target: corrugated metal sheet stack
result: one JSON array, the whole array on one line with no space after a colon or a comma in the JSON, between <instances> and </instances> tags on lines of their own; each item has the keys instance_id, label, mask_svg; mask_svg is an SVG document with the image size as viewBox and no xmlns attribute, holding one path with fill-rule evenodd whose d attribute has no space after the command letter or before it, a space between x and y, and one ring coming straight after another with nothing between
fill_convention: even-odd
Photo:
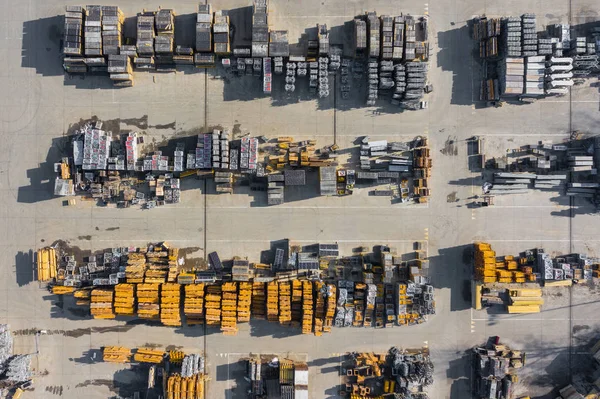
<instances>
[{"instance_id":1,"label":"corrugated metal sheet stack","mask_svg":"<svg viewBox=\"0 0 600 399\"><path fill-rule=\"evenodd\" d=\"M160 284L142 283L137 285L138 318L155 320L159 318L160 310L160 298L159 294Z\"/></svg>"},{"instance_id":2,"label":"corrugated metal sheet stack","mask_svg":"<svg viewBox=\"0 0 600 399\"><path fill-rule=\"evenodd\" d=\"M113 312L113 300L114 292L112 288L96 288L92 290L91 297L90 312L94 319L114 319L115 315Z\"/></svg>"},{"instance_id":3,"label":"corrugated metal sheet stack","mask_svg":"<svg viewBox=\"0 0 600 399\"><path fill-rule=\"evenodd\" d=\"M523 58L506 58L503 63L500 63L500 82L502 95L507 96L523 95L524 87L525 67Z\"/></svg>"},{"instance_id":4,"label":"corrugated metal sheet stack","mask_svg":"<svg viewBox=\"0 0 600 399\"><path fill-rule=\"evenodd\" d=\"M536 14L524 14L521 16L522 24L522 55L526 57L534 56L538 56L538 39L536 25Z\"/></svg>"},{"instance_id":5,"label":"corrugated metal sheet stack","mask_svg":"<svg viewBox=\"0 0 600 399\"><path fill-rule=\"evenodd\" d=\"M214 23L213 27L214 37L214 50L215 54L220 55L227 55L231 53L230 44L230 38L229 34L230 30L229 25L229 17L226 11L218 11L214 13Z\"/></svg>"},{"instance_id":6,"label":"corrugated metal sheet stack","mask_svg":"<svg viewBox=\"0 0 600 399\"><path fill-rule=\"evenodd\" d=\"M258 57L260 58L268 56L269 47L268 43L269 39L268 16L268 0L253 0L252 41L252 57Z\"/></svg>"},{"instance_id":7,"label":"corrugated metal sheet stack","mask_svg":"<svg viewBox=\"0 0 600 399\"><path fill-rule=\"evenodd\" d=\"M289 51L288 30L279 30L277 31L269 31L269 57L289 57Z\"/></svg>"},{"instance_id":8,"label":"corrugated metal sheet stack","mask_svg":"<svg viewBox=\"0 0 600 399\"><path fill-rule=\"evenodd\" d=\"M165 283L161 285L160 317L160 319L162 324L168 326L181 326L180 304L181 296L181 288L180 284L174 283Z\"/></svg>"},{"instance_id":9,"label":"corrugated metal sheet stack","mask_svg":"<svg viewBox=\"0 0 600 399\"><path fill-rule=\"evenodd\" d=\"M375 12L367 12L367 21L369 33L368 48L369 48L368 57L379 58L380 54L381 42L380 38L381 34L381 26L380 21Z\"/></svg>"},{"instance_id":10,"label":"corrugated metal sheet stack","mask_svg":"<svg viewBox=\"0 0 600 399\"><path fill-rule=\"evenodd\" d=\"M222 291L220 285L210 285L206 287L205 304L205 318L207 326L212 326L216 327L220 326L221 322L221 297Z\"/></svg>"},{"instance_id":11,"label":"corrugated metal sheet stack","mask_svg":"<svg viewBox=\"0 0 600 399\"><path fill-rule=\"evenodd\" d=\"M329 166L325 167L319 167L320 191L320 195L336 195L336 166Z\"/></svg>"},{"instance_id":12,"label":"corrugated metal sheet stack","mask_svg":"<svg viewBox=\"0 0 600 399\"><path fill-rule=\"evenodd\" d=\"M522 38L522 27L520 18L516 17L509 17L505 19L506 26L505 33L507 56L510 57L522 57L522 50L521 46Z\"/></svg>"},{"instance_id":13,"label":"corrugated metal sheet stack","mask_svg":"<svg viewBox=\"0 0 600 399\"><path fill-rule=\"evenodd\" d=\"M254 318L259 319L266 319L265 311L266 313L266 303L265 282L252 282L252 309L251 313Z\"/></svg>"},{"instance_id":14,"label":"corrugated metal sheet stack","mask_svg":"<svg viewBox=\"0 0 600 399\"><path fill-rule=\"evenodd\" d=\"M394 35L394 18L390 16L381 16L381 31L382 29L381 38L381 59L386 60L391 60L393 57Z\"/></svg>"},{"instance_id":15,"label":"corrugated metal sheet stack","mask_svg":"<svg viewBox=\"0 0 600 399\"><path fill-rule=\"evenodd\" d=\"M539 96L544 95L544 80L546 64L545 63L545 56L539 56L531 57L526 57L525 86L524 94L531 96Z\"/></svg>"},{"instance_id":16,"label":"corrugated metal sheet stack","mask_svg":"<svg viewBox=\"0 0 600 399\"><path fill-rule=\"evenodd\" d=\"M302 281L303 292L302 311L302 334L311 334L313 330L313 315L314 317L313 308L314 304L313 299L313 283L310 281Z\"/></svg>"},{"instance_id":17,"label":"corrugated metal sheet stack","mask_svg":"<svg viewBox=\"0 0 600 399\"><path fill-rule=\"evenodd\" d=\"M155 29L157 34L154 40L155 60L157 67L163 68L164 71L172 71L174 66L174 61L173 57L174 49L174 32L175 14L172 9L160 9L155 15Z\"/></svg>"},{"instance_id":18,"label":"corrugated metal sheet stack","mask_svg":"<svg viewBox=\"0 0 600 399\"><path fill-rule=\"evenodd\" d=\"M198 283L196 284L191 284L185 285L184 314L186 317L186 324L189 325L204 324L204 289L205 287L203 283Z\"/></svg>"},{"instance_id":19,"label":"corrugated metal sheet stack","mask_svg":"<svg viewBox=\"0 0 600 399\"><path fill-rule=\"evenodd\" d=\"M100 56L104 55L102 49L102 6L92 5L94 6L87 6L85 11L84 34L84 50L86 56Z\"/></svg>"},{"instance_id":20,"label":"corrugated metal sheet stack","mask_svg":"<svg viewBox=\"0 0 600 399\"><path fill-rule=\"evenodd\" d=\"M114 311L116 315L120 315L133 316L135 313L135 292L136 284L122 283L115 286Z\"/></svg>"},{"instance_id":21,"label":"corrugated metal sheet stack","mask_svg":"<svg viewBox=\"0 0 600 399\"><path fill-rule=\"evenodd\" d=\"M83 48L82 44L83 40L83 29L84 25L83 18L85 10L82 6L66 6L64 29L64 38L63 53L67 56L83 56Z\"/></svg>"},{"instance_id":22,"label":"corrugated metal sheet stack","mask_svg":"<svg viewBox=\"0 0 600 399\"><path fill-rule=\"evenodd\" d=\"M119 50L122 43L122 25L124 21L124 15L118 6L102 6L102 37L103 55L115 55L119 54Z\"/></svg>"},{"instance_id":23,"label":"corrugated metal sheet stack","mask_svg":"<svg viewBox=\"0 0 600 399\"><path fill-rule=\"evenodd\" d=\"M414 17L407 15L405 17L405 40L404 61L413 61L416 57L416 33L415 22Z\"/></svg>"},{"instance_id":24,"label":"corrugated metal sheet stack","mask_svg":"<svg viewBox=\"0 0 600 399\"><path fill-rule=\"evenodd\" d=\"M114 55L112 54L108 56L108 71L110 75L110 79L113 80L115 87L129 87L133 86L133 70L130 57L126 55Z\"/></svg>"}]
</instances>

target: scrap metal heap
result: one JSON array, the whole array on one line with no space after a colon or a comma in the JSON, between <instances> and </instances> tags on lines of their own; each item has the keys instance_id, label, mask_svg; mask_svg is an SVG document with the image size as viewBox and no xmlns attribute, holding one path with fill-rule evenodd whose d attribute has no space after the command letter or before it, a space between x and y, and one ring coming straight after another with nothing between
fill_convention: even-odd
<instances>
[{"instance_id":1,"label":"scrap metal heap","mask_svg":"<svg viewBox=\"0 0 600 399\"><path fill-rule=\"evenodd\" d=\"M13 338L8 324L0 324L0 385L4 388L10 388L27 381L31 381L33 377L33 373L31 369L31 355L13 354Z\"/></svg>"},{"instance_id":2,"label":"scrap metal heap","mask_svg":"<svg viewBox=\"0 0 600 399\"><path fill-rule=\"evenodd\" d=\"M478 398L484 399L500 399L504 398L509 399L513 397L514 386L518 381L516 370L524 366L526 357L525 353L520 351L512 350L507 346L499 343L496 339L495 343L490 342L487 346L473 348L475 368L477 379L475 386L475 391Z\"/></svg>"},{"instance_id":3,"label":"scrap metal heap","mask_svg":"<svg viewBox=\"0 0 600 399\"><path fill-rule=\"evenodd\" d=\"M341 366L341 373L343 377L343 387L342 396L354 399L391 397L405 399L429 399L425 389L433 383L433 364L430 359L428 348L403 350L393 347L386 354L364 353L357 352L347 353Z\"/></svg>"},{"instance_id":4,"label":"scrap metal heap","mask_svg":"<svg viewBox=\"0 0 600 399\"><path fill-rule=\"evenodd\" d=\"M262 355L253 357L247 361L247 375L246 379L250 381L250 387L249 398L255 399L259 399L267 397L273 397L307 399L308 397L309 370L307 364L303 362L296 362L289 359L281 359L275 356Z\"/></svg>"},{"instance_id":5,"label":"scrap metal heap","mask_svg":"<svg viewBox=\"0 0 600 399\"><path fill-rule=\"evenodd\" d=\"M534 145L526 145L514 150L505 157L492 158L488 160L486 166L495 170L491 179L484 174L484 178L489 179L483 186L484 193L492 195L515 194L526 194L532 189L548 191L555 191L559 194L574 197L584 198L590 201L600 210L600 183L596 171L600 163L600 136L583 139L579 139L579 132L575 131L571 135L571 140L566 143L554 144L547 142L540 142Z\"/></svg>"},{"instance_id":6,"label":"scrap metal heap","mask_svg":"<svg viewBox=\"0 0 600 399\"><path fill-rule=\"evenodd\" d=\"M78 305L88 307L93 318L110 319L121 316L161 321L162 325L173 326L204 324L221 328L224 334L236 335L239 323L248 322L251 317L298 328L305 334L321 335L330 331L334 324L338 327L374 327L379 328L417 324L426 321L429 315L435 314L434 290L428 279L428 264L424 251L416 250L414 260L407 261L396 255L393 248L381 245L374 254L363 254L340 258L337 244L319 244L302 247L286 246L277 247L273 264L252 263L238 258L233 259L233 269L224 269L217 252L209 254L209 269L185 267L184 258L169 270L170 266L177 258L178 250L165 243L150 244L146 247L115 248L100 255L92 255L79 265L74 256L63 254L58 247L54 249L59 277L48 281L54 294L73 294ZM244 267L244 272L236 274L234 270Z\"/></svg>"},{"instance_id":7,"label":"scrap metal heap","mask_svg":"<svg viewBox=\"0 0 600 399\"><path fill-rule=\"evenodd\" d=\"M131 363L139 365L133 370L147 370L148 376L147 396L154 397L200 399L204 399L205 383L210 379L205 370L205 359L203 355L197 354L189 354L179 351L165 351L160 349L138 348L133 350L125 347L107 346L102 348L104 362L119 363Z\"/></svg>"}]
</instances>

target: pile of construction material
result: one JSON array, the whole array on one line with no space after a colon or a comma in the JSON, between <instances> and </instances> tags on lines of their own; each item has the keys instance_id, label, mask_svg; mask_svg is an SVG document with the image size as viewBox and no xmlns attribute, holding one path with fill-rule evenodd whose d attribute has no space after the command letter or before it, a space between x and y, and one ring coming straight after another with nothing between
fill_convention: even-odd
<instances>
[{"instance_id":1,"label":"pile of construction material","mask_svg":"<svg viewBox=\"0 0 600 399\"><path fill-rule=\"evenodd\" d=\"M589 280L600 277L600 259L589 257L585 254L571 254L552 257L541 248L525 251L518 256L497 256L488 243L474 243L475 269L475 279L484 283L508 283L543 282L547 286L570 285L573 280Z\"/></svg>"},{"instance_id":2,"label":"pile of construction material","mask_svg":"<svg viewBox=\"0 0 600 399\"><path fill-rule=\"evenodd\" d=\"M269 53L269 39L268 16L268 0L253 0L252 32L252 57L268 57Z\"/></svg>"},{"instance_id":3,"label":"pile of construction material","mask_svg":"<svg viewBox=\"0 0 600 399\"><path fill-rule=\"evenodd\" d=\"M293 397L301 399L308 398L309 371L306 363L302 362L297 362L287 359L281 359L276 356L261 355L247 360L247 369L248 373L246 379L251 383L249 395L249 398L256 399L265 397L265 395L272 396L280 396L283 398L291 398Z\"/></svg>"},{"instance_id":4,"label":"pile of construction material","mask_svg":"<svg viewBox=\"0 0 600 399\"><path fill-rule=\"evenodd\" d=\"M8 324L0 324L0 385L4 388L10 388L19 384L32 380L33 374L31 367L31 355L13 354L13 338Z\"/></svg>"},{"instance_id":5,"label":"pile of construction material","mask_svg":"<svg viewBox=\"0 0 600 399\"><path fill-rule=\"evenodd\" d=\"M381 354L357 352L346 354L344 361L341 366L341 372L344 380L342 396L351 398L358 397L381 397L390 395L396 397L420 399L428 399L429 397L426 392L427 387L433 383L433 374L434 368L427 349L403 350L393 347L385 354Z\"/></svg>"},{"instance_id":6,"label":"pile of construction material","mask_svg":"<svg viewBox=\"0 0 600 399\"><path fill-rule=\"evenodd\" d=\"M542 290L538 288L534 289L508 289L509 304L507 308L509 314L539 313L544 302L542 298Z\"/></svg>"},{"instance_id":7,"label":"pile of construction material","mask_svg":"<svg viewBox=\"0 0 600 399\"><path fill-rule=\"evenodd\" d=\"M525 365L525 353L520 351L512 350L507 346L499 343L497 340L485 346L473 348L476 359L475 363L476 367L477 380L475 385L475 389L478 397L494 399L509 398L513 396L514 386L518 380L516 370Z\"/></svg>"},{"instance_id":8,"label":"pile of construction material","mask_svg":"<svg viewBox=\"0 0 600 399\"><path fill-rule=\"evenodd\" d=\"M567 174L544 174L546 175L524 172L520 173L498 172L493 175L494 178L492 186L486 186L484 193L492 195L515 194L527 194L531 188L538 189L562 191L565 187L565 183L567 179ZM543 159L540 159L539 162L547 162Z\"/></svg>"}]
</instances>

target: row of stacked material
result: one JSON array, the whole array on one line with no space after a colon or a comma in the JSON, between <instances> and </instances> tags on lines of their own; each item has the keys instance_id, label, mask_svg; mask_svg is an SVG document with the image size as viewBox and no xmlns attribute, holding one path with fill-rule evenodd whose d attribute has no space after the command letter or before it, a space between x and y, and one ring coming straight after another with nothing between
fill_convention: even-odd
<instances>
[{"instance_id":1,"label":"row of stacked material","mask_svg":"<svg viewBox=\"0 0 600 399\"><path fill-rule=\"evenodd\" d=\"M125 270L125 278L128 283L148 283L159 284L167 282L175 282L178 274L178 260L179 248L171 248L165 245L158 245L150 248L140 248L135 252L130 252L127 257L127 264Z\"/></svg>"},{"instance_id":2,"label":"row of stacked material","mask_svg":"<svg viewBox=\"0 0 600 399\"><path fill-rule=\"evenodd\" d=\"M491 245L487 243L474 243L474 249L475 271L475 279L484 283L518 283L533 282L537 280L537 276L533 272L533 268L526 265L527 259L523 257L516 258L512 256L496 257L496 253L491 249Z\"/></svg>"},{"instance_id":3,"label":"row of stacked material","mask_svg":"<svg viewBox=\"0 0 600 399\"><path fill-rule=\"evenodd\" d=\"M524 289L508 290L510 304L507 307L508 313L512 314L519 313L517 314L528 313L539 313L544 302L542 298L542 290L538 288L536 289Z\"/></svg>"}]
</instances>

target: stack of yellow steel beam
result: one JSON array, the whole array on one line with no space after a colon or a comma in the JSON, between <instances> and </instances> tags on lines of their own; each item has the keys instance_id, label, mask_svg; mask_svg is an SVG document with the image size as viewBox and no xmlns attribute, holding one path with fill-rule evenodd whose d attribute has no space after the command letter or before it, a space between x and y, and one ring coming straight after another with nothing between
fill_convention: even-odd
<instances>
[{"instance_id":1,"label":"stack of yellow steel beam","mask_svg":"<svg viewBox=\"0 0 600 399\"><path fill-rule=\"evenodd\" d=\"M169 362L175 364L181 364L185 356L185 352L175 350L171 350L170 352L169 350Z\"/></svg>"},{"instance_id":2,"label":"stack of yellow steel beam","mask_svg":"<svg viewBox=\"0 0 600 399\"><path fill-rule=\"evenodd\" d=\"M491 248L490 244L481 242L474 244L475 272L475 278L484 283L493 283L497 281L497 277L504 278L506 277L500 277L496 272L496 265L495 253Z\"/></svg>"},{"instance_id":3,"label":"stack of yellow steel beam","mask_svg":"<svg viewBox=\"0 0 600 399\"><path fill-rule=\"evenodd\" d=\"M259 282L253 282L252 285L252 316L257 319L265 319L266 296L265 293L265 283Z\"/></svg>"},{"instance_id":4,"label":"stack of yellow steel beam","mask_svg":"<svg viewBox=\"0 0 600 399\"><path fill-rule=\"evenodd\" d=\"M336 296L337 288L334 284L330 284L326 287L328 288L328 293L326 306L325 321L323 329L324 332L331 332L331 327L332 327L336 309Z\"/></svg>"},{"instance_id":5,"label":"stack of yellow steel beam","mask_svg":"<svg viewBox=\"0 0 600 399\"><path fill-rule=\"evenodd\" d=\"M313 327L313 286L312 282L308 281L303 281L303 308L302 331L303 334L311 334Z\"/></svg>"},{"instance_id":6,"label":"stack of yellow steel beam","mask_svg":"<svg viewBox=\"0 0 600 399\"><path fill-rule=\"evenodd\" d=\"M174 283L165 283L161 285L161 293L160 316L162 324L169 326L181 326L180 306L181 294L181 288L180 284Z\"/></svg>"},{"instance_id":7,"label":"stack of yellow steel beam","mask_svg":"<svg viewBox=\"0 0 600 399\"><path fill-rule=\"evenodd\" d=\"M125 363L131 361L131 349L123 347L112 346L108 346L103 348L103 361L107 362L120 363Z\"/></svg>"},{"instance_id":8,"label":"stack of yellow steel beam","mask_svg":"<svg viewBox=\"0 0 600 399\"><path fill-rule=\"evenodd\" d=\"M135 312L135 284L123 283L115 285L114 312L118 315L122 315L133 316Z\"/></svg>"},{"instance_id":9,"label":"stack of yellow steel beam","mask_svg":"<svg viewBox=\"0 0 600 399\"><path fill-rule=\"evenodd\" d=\"M185 285L184 313L186 317L186 325L204 324L204 286L203 282L198 284L193 284Z\"/></svg>"},{"instance_id":10,"label":"stack of yellow steel beam","mask_svg":"<svg viewBox=\"0 0 600 399\"><path fill-rule=\"evenodd\" d=\"M238 300L237 313L237 322L250 322L250 313L252 293L252 283L248 282L239 282Z\"/></svg>"},{"instance_id":11,"label":"stack of yellow steel beam","mask_svg":"<svg viewBox=\"0 0 600 399\"><path fill-rule=\"evenodd\" d=\"M511 305L508 306L508 313L539 313L544 302L542 296L542 290L538 288L531 288L527 289L520 289L508 290Z\"/></svg>"},{"instance_id":12,"label":"stack of yellow steel beam","mask_svg":"<svg viewBox=\"0 0 600 399\"><path fill-rule=\"evenodd\" d=\"M300 329L302 318L302 282L299 280L292 280L292 295L291 300L292 326Z\"/></svg>"},{"instance_id":13,"label":"stack of yellow steel beam","mask_svg":"<svg viewBox=\"0 0 600 399\"><path fill-rule=\"evenodd\" d=\"M222 284L222 299L221 330L224 335L236 335L238 331L237 324L237 284L234 282L226 282Z\"/></svg>"},{"instance_id":14,"label":"stack of yellow steel beam","mask_svg":"<svg viewBox=\"0 0 600 399\"><path fill-rule=\"evenodd\" d=\"M127 263L126 267L125 272L126 279L128 283L142 283L146 267L146 262L145 253L133 252L128 254L127 259Z\"/></svg>"},{"instance_id":15,"label":"stack of yellow steel beam","mask_svg":"<svg viewBox=\"0 0 600 399\"><path fill-rule=\"evenodd\" d=\"M278 322L278 314L279 313L278 306L278 283L274 281L267 283L267 320L271 322Z\"/></svg>"},{"instance_id":16,"label":"stack of yellow steel beam","mask_svg":"<svg viewBox=\"0 0 600 399\"><path fill-rule=\"evenodd\" d=\"M48 247L38 249L37 254L37 281L47 281L56 278L57 272L57 261L56 252L54 248Z\"/></svg>"},{"instance_id":17,"label":"stack of yellow steel beam","mask_svg":"<svg viewBox=\"0 0 600 399\"><path fill-rule=\"evenodd\" d=\"M160 308L159 301L160 303L159 289L160 285L158 284L143 283L137 285L138 317L146 319L159 319Z\"/></svg>"},{"instance_id":18,"label":"stack of yellow steel beam","mask_svg":"<svg viewBox=\"0 0 600 399\"><path fill-rule=\"evenodd\" d=\"M166 391L167 393L166 399L204 399L204 381L207 379L205 375L201 374L196 374L190 377L182 377L177 373L175 373L170 375L167 381Z\"/></svg>"},{"instance_id":19,"label":"stack of yellow steel beam","mask_svg":"<svg viewBox=\"0 0 600 399\"><path fill-rule=\"evenodd\" d=\"M179 268L178 262L179 250L178 248L169 248L168 253L168 263L169 267L167 281L170 282L175 282L177 279Z\"/></svg>"},{"instance_id":20,"label":"stack of yellow steel beam","mask_svg":"<svg viewBox=\"0 0 600 399\"><path fill-rule=\"evenodd\" d=\"M398 283L397 290L397 324L401 326L406 325L408 321L406 316L407 314L407 307L409 304L409 299L407 295L407 285L404 283Z\"/></svg>"},{"instance_id":21,"label":"stack of yellow steel beam","mask_svg":"<svg viewBox=\"0 0 600 399\"><path fill-rule=\"evenodd\" d=\"M134 361L144 363L151 363L158 364L162 362L164 358L165 352L161 350L157 350L149 348L138 348L134 356Z\"/></svg>"},{"instance_id":22,"label":"stack of yellow steel beam","mask_svg":"<svg viewBox=\"0 0 600 399\"><path fill-rule=\"evenodd\" d=\"M70 294L74 292L75 288L71 286L54 285L53 287L52 285L52 293L57 295Z\"/></svg>"},{"instance_id":23,"label":"stack of yellow steel beam","mask_svg":"<svg viewBox=\"0 0 600 399\"><path fill-rule=\"evenodd\" d=\"M279 323L282 325L291 325L291 288L289 282L280 282L278 287L279 293Z\"/></svg>"},{"instance_id":24,"label":"stack of yellow steel beam","mask_svg":"<svg viewBox=\"0 0 600 399\"><path fill-rule=\"evenodd\" d=\"M325 299L323 295L322 289L324 285L322 282L314 282L314 288L316 295L315 301L315 305L314 332L315 336L321 336L323 332L324 321L325 315Z\"/></svg>"},{"instance_id":25,"label":"stack of yellow steel beam","mask_svg":"<svg viewBox=\"0 0 600 399\"><path fill-rule=\"evenodd\" d=\"M148 251L146 254L146 271L144 275L144 283L165 283L167 278L169 269L169 256L168 252L164 246L160 245L155 247L153 251Z\"/></svg>"},{"instance_id":26,"label":"stack of yellow steel beam","mask_svg":"<svg viewBox=\"0 0 600 399\"><path fill-rule=\"evenodd\" d=\"M206 290L205 301L205 315L206 325L211 326L220 326L221 320L221 285L209 285Z\"/></svg>"},{"instance_id":27,"label":"stack of yellow steel beam","mask_svg":"<svg viewBox=\"0 0 600 399\"><path fill-rule=\"evenodd\" d=\"M111 319L116 318L112 308L113 304L113 298L114 292L112 288L96 288L92 290L91 296L90 311L92 316L96 319Z\"/></svg>"},{"instance_id":28,"label":"stack of yellow steel beam","mask_svg":"<svg viewBox=\"0 0 600 399\"><path fill-rule=\"evenodd\" d=\"M74 291L74 298L76 298L76 305L81 306L89 306L91 297L91 289L89 288L82 288Z\"/></svg>"}]
</instances>

